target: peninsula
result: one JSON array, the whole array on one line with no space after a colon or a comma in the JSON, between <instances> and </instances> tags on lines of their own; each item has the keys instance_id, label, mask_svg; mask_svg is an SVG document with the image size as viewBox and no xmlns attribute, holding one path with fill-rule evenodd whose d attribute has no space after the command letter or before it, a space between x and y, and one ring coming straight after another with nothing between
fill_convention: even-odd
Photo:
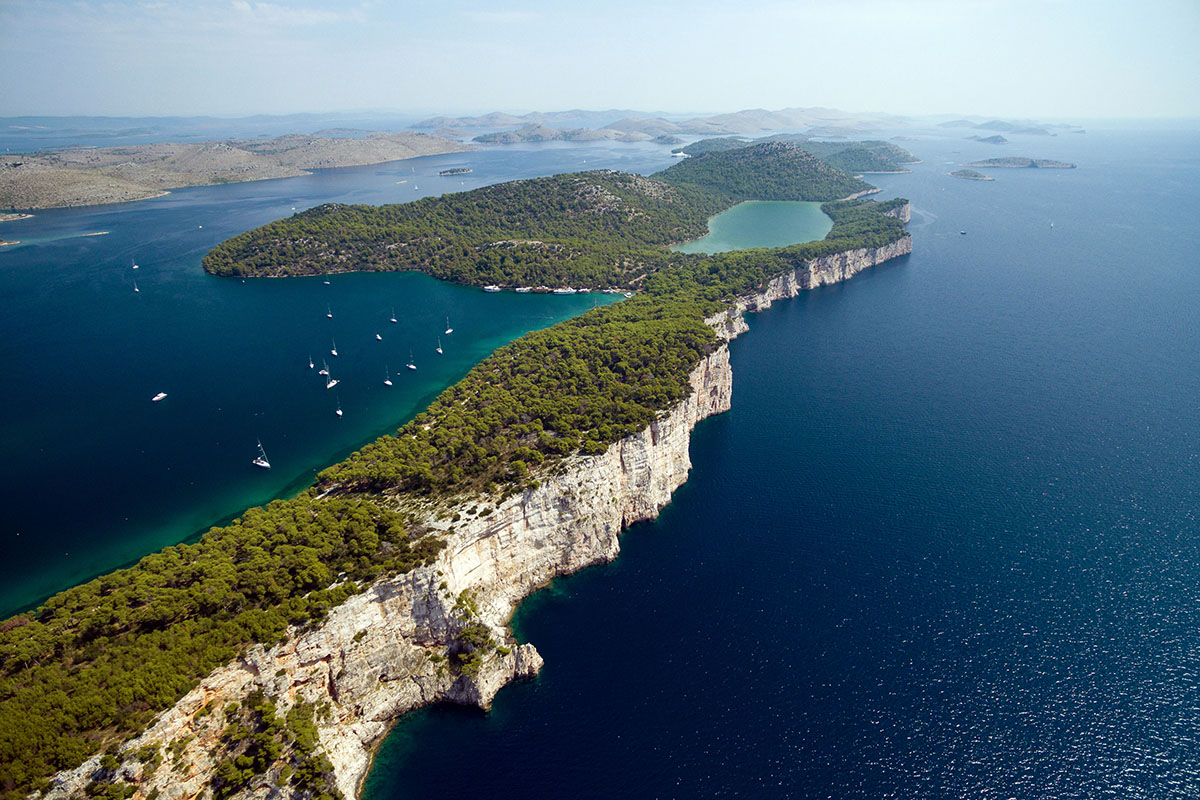
<instances>
[{"instance_id":1,"label":"peninsula","mask_svg":"<svg viewBox=\"0 0 1200 800\"><path fill-rule=\"evenodd\" d=\"M0 622L0 783L8 800L39 792L42 798L355 797L377 744L400 714L443 700L486 707L504 682L536 673L543 662L532 644L516 644L506 624L518 601L554 578L616 557L623 528L656 515L687 476L689 433L697 421L730 408L729 339L746 330L741 314L911 252L907 201L837 200L866 186L790 144L768 143L687 160L649 178L605 171L519 181L399 206L324 206L234 237L205 256L205 268L222 275L314 274L362 269L418 269L467 284L534 277L542 284L603 280L637 289L635 296L516 340L488 357L395 434L382 437L317 476L316 485L294 497L248 511L230 524L51 598L39 610ZM664 245L701 232L708 217L746 199L820 200L835 225L824 240L786 247L704 255L675 254Z\"/></svg>"},{"instance_id":2,"label":"peninsula","mask_svg":"<svg viewBox=\"0 0 1200 800\"><path fill-rule=\"evenodd\" d=\"M407 132L399 134L378 133L359 138L337 138L293 134L269 139L215 141L192 143L161 143L121 147L77 149L20 155L6 155L0 163L0 208L31 209L113 203L159 196L170 189L304 175L315 169L364 165L421 156L470 150L468 145L428 134Z\"/></svg>"}]
</instances>

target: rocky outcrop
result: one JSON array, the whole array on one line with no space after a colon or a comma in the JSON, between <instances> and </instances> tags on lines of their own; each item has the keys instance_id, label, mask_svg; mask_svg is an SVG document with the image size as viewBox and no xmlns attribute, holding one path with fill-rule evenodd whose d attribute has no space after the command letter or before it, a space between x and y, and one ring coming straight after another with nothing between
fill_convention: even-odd
<instances>
[{"instance_id":1,"label":"rocky outcrop","mask_svg":"<svg viewBox=\"0 0 1200 800\"><path fill-rule=\"evenodd\" d=\"M356 796L375 747L401 715L423 705L447 701L487 708L498 689L513 679L537 674L543 662L533 645L513 643L506 626L518 602L556 577L616 558L623 528L655 517L690 471L689 434L698 421L731 408L732 374L727 343L722 342L690 373L691 394L638 433L618 441L600 455L572 458L533 488L504 499L475 498L452 509L437 509L406 500L403 508L443 531L447 544L434 564L378 583L332 610L320 626L293 631L290 640L272 647L261 646L213 673L120 752L125 756L153 744L169 755L166 762L153 771L127 757L115 777L137 786L136 799L150 795L166 800L211 796L207 788L220 757L224 716L219 710L259 688L275 701L282 713L300 701L316 706L320 744L332 763L337 787L348 797ZM748 330L740 313L765 308L804 289L845 279L862 270L912 250L908 236L890 245L813 258L707 321L724 341ZM483 624L499 645L472 672L455 668L447 658L468 626ZM58 774L47 798L82 796L89 781L105 774L99 754L75 770ZM291 797L277 770L262 775L242 797Z\"/></svg>"}]
</instances>

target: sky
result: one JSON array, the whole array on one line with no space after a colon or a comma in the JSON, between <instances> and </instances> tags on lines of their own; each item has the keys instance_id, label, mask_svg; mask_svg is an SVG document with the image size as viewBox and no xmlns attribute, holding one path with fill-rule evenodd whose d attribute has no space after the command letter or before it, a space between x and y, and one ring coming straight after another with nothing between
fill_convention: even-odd
<instances>
[{"instance_id":1,"label":"sky","mask_svg":"<svg viewBox=\"0 0 1200 800\"><path fill-rule=\"evenodd\" d=\"M1200 116L1200 0L765 0L664 2L511 0L502 4L453 0L316 2L233 0L0 0L0 115L222 116L371 110L428 113L619 108L676 113L815 106L903 114L972 114L1053 120Z\"/></svg>"}]
</instances>

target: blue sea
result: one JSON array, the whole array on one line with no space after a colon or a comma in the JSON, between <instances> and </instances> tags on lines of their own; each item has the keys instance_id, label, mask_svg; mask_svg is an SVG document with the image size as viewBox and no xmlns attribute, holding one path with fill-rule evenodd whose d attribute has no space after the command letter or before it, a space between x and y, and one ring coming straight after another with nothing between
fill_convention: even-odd
<instances>
[{"instance_id":1,"label":"blue sea","mask_svg":"<svg viewBox=\"0 0 1200 800\"><path fill-rule=\"evenodd\" d=\"M699 424L693 437L691 477L657 521L629 529L618 561L559 581L522 604L513 628L546 657L540 677L502 689L490 714L443 705L406 716L382 747L365 795L373 800L453 794L494 798L560 797L1016 798L1192 798L1200 796L1200 230L1200 133L1091 130L1088 134L1017 138L1006 149L933 134L900 143L925 160L908 175L869 176L885 193L912 198L914 253L840 284L807 293L749 318L751 330L732 344L733 410ZM959 163L998 155L1022 155L1075 161L1076 170L994 170L991 184L946 177Z\"/></svg>"},{"instance_id":2,"label":"blue sea","mask_svg":"<svg viewBox=\"0 0 1200 800\"><path fill-rule=\"evenodd\" d=\"M884 193L912 198L914 254L749 317L751 330L733 343L734 409L696 427L691 477L656 521L629 529L618 561L556 582L521 605L513 629L547 659L540 677L502 689L490 714L440 705L405 717L383 745L365 792L373 800L454 793L492 797L1189 798L1200 795L1200 288L1199 132L1158 129L1019 138L1002 148L929 132L900 143L924 159L907 175L868 176ZM201 254L226 236L321 202L391 202L516 178L603 166L648 173L672 163L666 146L603 143L514 147L321 173L305 178L185 190L131 205L43 212L28 221L0 223L0 237L25 243L0 249L0 359L7 381L0 433L7 522L1 527L0 604L4 614L308 483L314 471L411 416L500 342L592 307L591 298L495 296L406 274L240 282L207 277L198 269ZM1004 154L1074 161L1078 170L993 170L990 184L947 178L960 163ZM327 391L307 364L326 359L342 384ZM419 369L383 387L384 367L399 373L411 350ZM432 351L449 315L455 329L440 360ZM274 466L268 473L250 465L260 438ZM457 180L436 175L451 165L475 169Z\"/></svg>"},{"instance_id":3,"label":"blue sea","mask_svg":"<svg viewBox=\"0 0 1200 800\"><path fill-rule=\"evenodd\" d=\"M215 278L201 271L200 259L214 244L243 231L320 203L398 203L501 181L601 167L648 173L672 163L667 146L600 144L593 146L517 146L319 172L311 176L179 190L163 197L126 204L34 212L33 218L0 223L0 239L21 243L0 247L0 363L5 387L0 426L0 477L6 515L0 533L0 618L36 604L48 595L191 537L245 509L309 486L316 472L412 417L492 350L524 333L581 313L614 297L598 294L568 296L489 294L412 273L359 274L285 280ZM252 465L260 439L273 468L268 472ZM338 384L328 391L319 371L325 361ZM470 167L472 174L449 177L437 173L451 167Z\"/></svg>"}]
</instances>

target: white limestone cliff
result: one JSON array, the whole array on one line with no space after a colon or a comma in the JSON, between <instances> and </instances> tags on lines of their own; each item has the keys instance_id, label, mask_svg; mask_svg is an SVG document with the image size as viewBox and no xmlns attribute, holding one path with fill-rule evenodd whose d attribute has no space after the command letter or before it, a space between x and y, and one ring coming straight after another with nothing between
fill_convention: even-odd
<instances>
[{"instance_id":1,"label":"white limestone cliff","mask_svg":"<svg viewBox=\"0 0 1200 800\"><path fill-rule=\"evenodd\" d=\"M215 764L211 755L225 725L221 709L260 688L285 711L301 699L327 710L317 716L321 746L332 762L338 787L349 798L356 797L375 748L401 714L442 700L487 708L497 691L512 679L536 675L543 662L533 645L516 645L507 631L508 622L519 601L557 577L616 558L622 530L635 522L653 519L688 476L690 432L698 421L731 408L732 374L727 343L722 342L690 374L692 393L639 432L615 443L600 455L570 458L555 474L539 475L540 485L494 504L479 498L452 509L467 519L451 524L430 513L426 524L444 529L447 544L432 565L377 583L333 610L316 628L298 630L282 645L254 648L244 657L213 672L137 738L122 747L123 754L154 743L172 755L151 774L129 758L117 774L137 787L136 799L154 795L161 800L207 797ZM884 247L861 249L813 259L769 282L763 290L738 298L732 310L706 320L725 341L747 330L740 313L759 310L808 288L847 279L862 270L911 251L910 237ZM443 657L467 621L455 603L464 591L473 598L477 617L504 646L489 654L474 677L455 674ZM47 798L78 797L101 763L99 754L76 769L57 774ZM241 796L281 798L294 796L269 773Z\"/></svg>"}]
</instances>

